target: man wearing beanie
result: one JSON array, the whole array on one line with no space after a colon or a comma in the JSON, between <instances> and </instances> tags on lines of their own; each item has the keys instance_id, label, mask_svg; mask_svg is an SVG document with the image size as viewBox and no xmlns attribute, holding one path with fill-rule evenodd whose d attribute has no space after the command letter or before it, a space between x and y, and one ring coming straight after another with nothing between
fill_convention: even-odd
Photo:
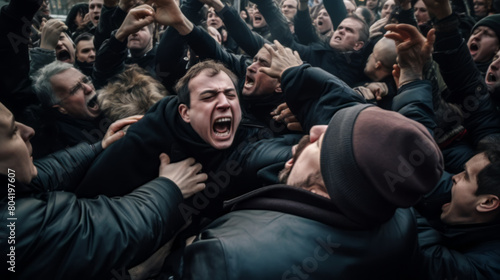
<instances>
[{"instance_id":1,"label":"man wearing beanie","mask_svg":"<svg viewBox=\"0 0 500 280\"><path fill-rule=\"evenodd\" d=\"M496 15L487 16L476 23L473 28L467 44L470 54L471 54L476 65L484 77L488 67L496 53L500 48L500 14L494 14Z\"/></svg>"},{"instance_id":2,"label":"man wearing beanie","mask_svg":"<svg viewBox=\"0 0 500 280\"><path fill-rule=\"evenodd\" d=\"M415 218L408 208L417 203L422 196L431 191L441 177L443 166L441 153L426 127L395 112L384 110L358 101L356 93L342 81L320 69L301 64L290 50L275 42L279 51L266 47L273 57L270 68L262 72L279 77L286 94L295 90L304 92L304 88L321 89L319 100L309 103L303 98L305 108L318 108L304 120L304 111L297 115L303 127L310 127L310 134L301 140L282 174L285 185L276 185L262 188L227 202L231 212L215 220L204 229L193 243L185 248L183 279L411 279L410 266L417 248ZM415 99L400 106L401 111L410 110L408 106L432 107L430 86L427 82L415 81L404 66L400 78L400 94L423 95L423 100ZM313 125L322 122L331 113L326 125Z\"/></svg>"}]
</instances>

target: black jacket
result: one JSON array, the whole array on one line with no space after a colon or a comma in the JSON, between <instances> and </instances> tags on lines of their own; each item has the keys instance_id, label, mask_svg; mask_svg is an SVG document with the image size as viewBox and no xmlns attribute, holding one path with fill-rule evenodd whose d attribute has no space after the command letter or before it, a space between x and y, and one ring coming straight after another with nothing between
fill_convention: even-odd
<instances>
[{"instance_id":1,"label":"black jacket","mask_svg":"<svg viewBox=\"0 0 500 280\"><path fill-rule=\"evenodd\" d=\"M161 246L168 241L184 222L181 217L178 205L184 200L181 192L173 182L163 177L157 178L121 198L109 198L103 195L93 199L78 199L73 192L100 149L100 145L81 144L75 147L61 151L41 160L35 162L39 174L28 186L15 181L14 198L7 195L7 188L1 195L0 200L2 221L15 222L15 242L7 243L7 237L11 234L9 228L4 225L0 229L0 246L2 265L0 278L12 277L16 279L110 279L116 274L121 275L128 269L144 261ZM9 254L12 250L14 246L15 262L15 273L7 272ZM12 216L7 210L7 206L10 201L15 201L15 210ZM0 179L7 187L7 176L0 174ZM18 220L6 220L14 217Z\"/></svg>"},{"instance_id":2,"label":"black jacket","mask_svg":"<svg viewBox=\"0 0 500 280\"><path fill-rule=\"evenodd\" d=\"M192 244L186 247L184 258L184 279L352 279L408 279L409 269L413 255L416 251L416 224L410 210L399 209L388 222L370 229L361 229L341 215L329 200L309 192L288 186L279 185L257 190L238 199L231 213L222 216L203 229Z\"/></svg>"},{"instance_id":3,"label":"black jacket","mask_svg":"<svg viewBox=\"0 0 500 280\"><path fill-rule=\"evenodd\" d=\"M486 224L451 226L447 226L439 222L429 223L424 217L417 215L418 233L418 237L420 249L420 260L416 262L418 274L420 279L455 279L459 280L480 279L500 279L500 224Z\"/></svg>"},{"instance_id":4,"label":"black jacket","mask_svg":"<svg viewBox=\"0 0 500 280\"><path fill-rule=\"evenodd\" d=\"M192 156L203 165L203 171L209 175L205 191L194 196L190 205L186 207L186 214L198 214L209 207L221 208L221 202L212 202L221 199L227 199L261 186L277 182L277 173L271 181L264 178L259 177L258 172L276 163L283 163L291 157L291 146L299 140L297 136L285 136L275 139L269 130L264 130L243 124L237 130L233 144L230 148L223 150L216 150L204 141L200 137L189 124L184 122L178 112L178 101L177 96L169 96L154 105L140 121L129 128L124 138L119 140L98 157L79 187L76 192L79 197L93 197L100 194L111 196L122 195L131 191L135 186L143 184L156 177L159 164L159 155L163 152L168 153L173 163Z\"/></svg>"}]
</instances>

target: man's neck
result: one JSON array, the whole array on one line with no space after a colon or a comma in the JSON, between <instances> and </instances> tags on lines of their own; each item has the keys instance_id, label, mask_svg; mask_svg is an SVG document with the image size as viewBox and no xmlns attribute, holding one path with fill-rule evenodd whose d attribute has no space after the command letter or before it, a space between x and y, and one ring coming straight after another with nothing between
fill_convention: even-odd
<instances>
[{"instance_id":1,"label":"man's neck","mask_svg":"<svg viewBox=\"0 0 500 280\"><path fill-rule=\"evenodd\" d=\"M137 58L141 57L148 53L153 48L151 43L148 47L145 48L140 50L138 49L130 49L130 53L132 57Z\"/></svg>"}]
</instances>

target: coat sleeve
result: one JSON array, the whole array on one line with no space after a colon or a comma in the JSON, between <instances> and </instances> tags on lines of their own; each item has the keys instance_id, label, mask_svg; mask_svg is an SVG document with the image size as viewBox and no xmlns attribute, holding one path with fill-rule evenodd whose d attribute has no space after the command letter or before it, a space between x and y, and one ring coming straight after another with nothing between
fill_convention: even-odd
<instances>
[{"instance_id":1,"label":"coat sleeve","mask_svg":"<svg viewBox=\"0 0 500 280\"><path fill-rule=\"evenodd\" d=\"M94 65L93 76L93 82L96 89L100 89L106 85L111 77L124 71L125 67L125 61L127 57L127 41L121 42L114 37L114 32L109 39L103 43L97 53L96 58Z\"/></svg>"},{"instance_id":2,"label":"coat sleeve","mask_svg":"<svg viewBox=\"0 0 500 280\"><path fill-rule=\"evenodd\" d=\"M110 8L103 6L99 23L95 31L94 42L94 46L98 51L102 45L104 41L110 38L112 31L118 29L121 25L126 17L127 13L119 8L118 6Z\"/></svg>"},{"instance_id":3,"label":"coat sleeve","mask_svg":"<svg viewBox=\"0 0 500 280\"><path fill-rule=\"evenodd\" d=\"M3 38L0 42L0 56L2 60L0 67L1 76L0 81L0 101L17 117L28 105L40 103L31 89L31 80L29 79L30 67L30 63L28 46L29 40L29 32L26 32L26 25L31 26L31 19L40 6L36 1L30 1L30 3L26 3L22 1L13 1L7 6L3 6L0 11L0 37Z\"/></svg>"},{"instance_id":4,"label":"coat sleeve","mask_svg":"<svg viewBox=\"0 0 500 280\"><path fill-rule=\"evenodd\" d=\"M398 95L393 99L392 110L400 113L406 117L420 123L425 126L431 135L433 135L433 131L436 126L434 119L434 115L431 84L427 81L416 81L402 86L398 91Z\"/></svg>"},{"instance_id":5,"label":"coat sleeve","mask_svg":"<svg viewBox=\"0 0 500 280\"><path fill-rule=\"evenodd\" d=\"M242 20L237 11L233 8L226 5L218 14L224 22L228 32L238 45L251 57L255 56L258 52L263 46L266 41L263 37L251 31L246 23Z\"/></svg>"},{"instance_id":6,"label":"coat sleeve","mask_svg":"<svg viewBox=\"0 0 500 280\"><path fill-rule=\"evenodd\" d=\"M303 65L287 69L282 75L281 85L285 95L286 102L291 110L300 122L304 131L309 131L313 125L327 124L336 112L341 109L361 103L366 103L363 97L356 92L340 79L321 69L304 63Z\"/></svg>"},{"instance_id":7,"label":"coat sleeve","mask_svg":"<svg viewBox=\"0 0 500 280\"><path fill-rule=\"evenodd\" d=\"M23 267L23 272L27 279L43 278L48 279L104 279L103 275L130 268L142 262L171 238L184 222L179 211L179 205L183 200L181 192L173 182L166 178L159 177L123 197L109 198L105 196L100 196L94 199L79 199L72 193L55 191L43 195L39 198L18 198L16 215L21 222L16 229L17 236L16 245L18 267ZM38 277L38 272L44 276Z\"/></svg>"},{"instance_id":8,"label":"coat sleeve","mask_svg":"<svg viewBox=\"0 0 500 280\"><path fill-rule=\"evenodd\" d=\"M217 60L221 62L230 68L240 79L245 76L246 72L246 63L245 65L246 58L240 55L236 55L228 52L220 45L206 32L199 27L195 26L191 32L183 37L195 53L199 56L201 60L206 59L212 59Z\"/></svg>"},{"instance_id":9,"label":"coat sleeve","mask_svg":"<svg viewBox=\"0 0 500 280\"><path fill-rule=\"evenodd\" d=\"M311 17L309 13L309 9L304 10L298 10L294 18L294 26L295 34L298 40L302 44L307 45L311 43L318 42L320 41L320 37L319 37L315 28L313 25Z\"/></svg>"},{"instance_id":10,"label":"coat sleeve","mask_svg":"<svg viewBox=\"0 0 500 280\"><path fill-rule=\"evenodd\" d=\"M183 60L186 47L185 43L178 31L171 27L168 27L161 38L156 55L156 75L158 80L171 92L175 92L173 90L177 81L186 73L188 64Z\"/></svg>"},{"instance_id":11,"label":"coat sleeve","mask_svg":"<svg viewBox=\"0 0 500 280\"><path fill-rule=\"evenodd\" d=\"M37 167L38 173L37 177L31 182L31 186L44 191L62 190L67 191L73 191L80 182L96 156L102 149L100 142L93 145L82 143L76 146L59 151L34 162L35 166Z\"/></svg>"}]
</instances>

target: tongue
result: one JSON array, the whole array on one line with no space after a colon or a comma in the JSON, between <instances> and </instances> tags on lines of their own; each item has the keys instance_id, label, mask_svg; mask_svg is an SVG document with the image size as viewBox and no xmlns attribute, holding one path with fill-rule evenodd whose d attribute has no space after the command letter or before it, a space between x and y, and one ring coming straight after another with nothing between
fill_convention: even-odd
<instances>
[{"instance_id":1,"label":"tongue","mask_svg":"<svg viewBox=\"0 0 500 280\"><path fill-rule=\"evenodd\" d=\"M215 123L214 128L215 131L219 133L224 133L228 131L228 123L224 122L225 123Z\"/></svg>"}]
</instances>

